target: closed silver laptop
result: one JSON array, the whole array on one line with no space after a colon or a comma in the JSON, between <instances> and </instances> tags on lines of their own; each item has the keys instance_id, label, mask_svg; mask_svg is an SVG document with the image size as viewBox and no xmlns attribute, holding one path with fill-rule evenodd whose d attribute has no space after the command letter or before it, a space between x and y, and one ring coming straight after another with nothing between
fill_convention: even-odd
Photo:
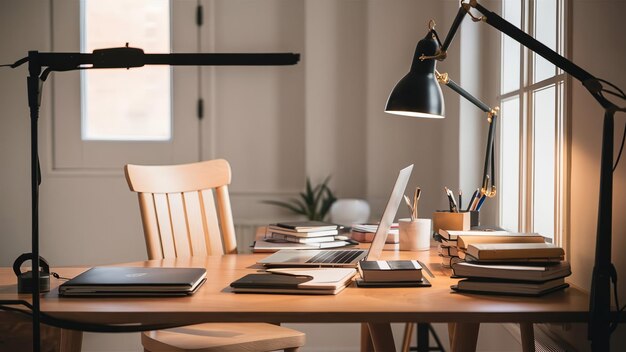
<instances>
[{"instance_id":1,"label":"closed silver laptop","mask_svg":"<svg viewBox=\"0 0 626 352\"><path fill-rule=\"evenodd\" d=\"M172 268L150 267L94 267L59 286L59 296L178 296L189 295L195 292L206 279L206 268Z\"/></svg>"},{"instance_id":2,"label":"closed silver laptop","mask_svg":"<svg viewBox=\"0 0 626 352\"><path fill-rule=\"evenodd\" d=\"M413 165L410 165L400 171L394 186L374 237L369 249L301 250L281 250L257 262L268 267L310 266L323 267L356 267L357 263L366 258L369 260L375 260L379 258L382 252L386 239L388 233L396 214L413 169Z\"/></svg>"}]
</instances>

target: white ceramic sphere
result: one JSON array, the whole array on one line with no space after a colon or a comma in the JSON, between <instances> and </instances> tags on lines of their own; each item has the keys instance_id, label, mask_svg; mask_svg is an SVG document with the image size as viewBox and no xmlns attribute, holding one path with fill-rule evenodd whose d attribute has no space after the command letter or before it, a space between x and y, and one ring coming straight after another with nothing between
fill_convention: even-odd
<instances>
[{"instance_id":1,"label":"white ceramic sphere","mask_svg":"<svg viewBox=\"0 0 626 352\"><path fill-rule=\"evenodd\" d=\"M346 226L350 226L353 224L361 224L369 222L370 208L368 202L362 199L351 199L348 198L344 199L337 199L332 205L329 211L330 222Z\"/></svg>"}]
</instances>

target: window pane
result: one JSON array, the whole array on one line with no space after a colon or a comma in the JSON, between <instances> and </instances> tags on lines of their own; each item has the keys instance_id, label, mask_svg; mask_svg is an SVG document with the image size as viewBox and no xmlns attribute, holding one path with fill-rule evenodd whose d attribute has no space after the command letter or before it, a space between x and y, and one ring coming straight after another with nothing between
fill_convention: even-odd
<instances>
[{"instance_id":1,"label":"window pane","mask_svg":"<svg viewBox=\"0 0 626 352\"><path fill-rule=\"evenodd\" d=\"M506 93L520 88L520 44L506 35L502 34L501 77L501 93ZM503 8L503 17L508 21L519 28L521 28L521 0L507 0L502 2Z\"/></svg>"},{"instance_id":2,"label":"window pane","mask_svg":"<svg viewBox=\"0 0 626 352\"><path fill-rule=\"evenodd\" d=\"M501 119L500 165L501 183L499 191L500 197L500 226L511 231L519 231L519 188L520 184L519 173L519 166L520 156L519 152L520 144L520 123L519 98L517 97L502 102Z\"/></svg>"},{"instance_id":3,"label":"window pane","mask_svg":"<svg viewBox=\"0 0 626 352\"><path fill-rule=\"evenodd\" d=\"M533 168L534 172L533 183L533 211L534 221L533 230L547 237L553 238L554 234L555 194L555 155L556 115L555 102L556 96L554 86L533 92L534 134L534 163Z\"/></svg>"},{"instance_id":4,"label":"window pane","mask_svg":"<svg viewBox=\"0 0 626 352\"><path fill-rule=\"evenodd\" d=\"M82 122L82 140L169 140L171 136L171 72L169 66L148 66L143 68L89 70L83 71L81 76ZM168 0L82 0L81 5L81 51L91 53L94 49L124 46L128 42L129 46L141 48L147 53L170 53L170 6Z\"/></svg>"},{"instance_id":5,"label":"window pane","mask_svg":"<svg viewBox=\"0 0 626 352\"><path fill-rule=\"evenodd\" d=\"M557 0L542 0L538 1L535 1L535 38L553 50L557 51ZM537 82L551 77L555 75L555 66L537 54L533 54L534 58L534 78L533 82Z\"/></svg>"}]
</instances>

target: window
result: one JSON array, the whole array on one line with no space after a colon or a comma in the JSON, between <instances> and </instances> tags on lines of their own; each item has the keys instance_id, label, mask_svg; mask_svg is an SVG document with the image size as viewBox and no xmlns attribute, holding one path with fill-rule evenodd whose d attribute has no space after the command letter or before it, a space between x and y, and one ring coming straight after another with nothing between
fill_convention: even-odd
<instances>
[{"instance_id":1,"label":"window","mask_svg":"<svg viewBox=\"0 0 626 352\"><path fill-rule=\"evenodd\" d=\"M148 164L181 163L200 160L200 140L198 110L201 76L199 67L147 65L139 68L71 71L55 74L49 84L53 90L52 123L50 142L52 169L60 174L118 175L125 163ZM52 52L90 52L99 49L124 46L128 42L129 46L143 49L146 53L199 52L200 33L195 16L198 2L192 1L151 0L81 0L81 1L51 1Z\"/></svg>"},{"instance_id":2,"label":"window","mask_svg":"<svg viewBox=\"0 0 626 352\"><path fill-rule=\"evenodd\" d=\"M169 140L171 136L171 74L169 66L150 66L139 69L86 70L81 73L81 97L82 103L81 134L83 140ZM82 0L81 5L81 52L91 52L95 49L118 47L129 41L131 46L141 48L148 53L170 53L170 8L168 0L135 0L130 2L123 0L91 1Z\"/></svg>"},{"instance_id":3,"label":"window","mask_svg":"<svg viewBox=\"0 0 626 352\"><path fill-rule=\"evenodd\" d=\"M552 239L556 244L561 242L563 205L565 136L564 101L565 75L561 70L502 33L501 46L501 85L499 101L501 107L500 142L500 164L499 221L501 226L510 230L539 233ZM503 17L550 48L563 55L564 49L564 0L502 0Z\"/></svg>"}]
</instances>

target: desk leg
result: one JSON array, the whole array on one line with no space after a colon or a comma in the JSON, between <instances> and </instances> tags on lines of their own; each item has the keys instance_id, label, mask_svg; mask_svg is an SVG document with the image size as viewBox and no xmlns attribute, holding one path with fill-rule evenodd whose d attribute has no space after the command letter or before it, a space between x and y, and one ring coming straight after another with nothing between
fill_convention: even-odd
<instances>
[{"instance_id":1,"label":"desk leg","mask_svg":"<svg viewBox=\"0 0 626 352\"><path fill-rule=\"evenodd\" d=\"M451 352L473 352L476 350L478 335L480 324L478 323L449 323L449 332L452 332L451 336ZM450 328L451 324L453 326L452 331Z\"/></svg>"},{"instance_id":2,"label":"desk leg","mask_svg":"<svg viewBox=\"0 0 626 352\"><path fill-rule=\"evenodd\" d=\"M403 342L401 352L408 352L410 351L410 347L413 331L416 323L408 322L405 325L404 335L403 338Z\"/></svg>"},{"instance_id":3,"label":"desk leg","mask_svg":"<svg viewBox=\"0 0 626 352\"><path fill-rule=\"evenodd\" d=\"M372 343L374 347L374 351L379 352L395 352L395 344L392 332L390 323L367 323Z\"/></svg>"},{"instance_id":4,"label":"desk leg","mask_svg":"<svg viewBox=\"0 0 626 352\"><path fill-rule=\"evenodd\" d=\"M80 352L82 348L82 341L83 333L80 331L61 329L60 340L60 349L59 347L60 352Z\"/></svg>"},{"instance_id":5,"label":"desk leg","mask_svg":"<svg viewBox=\"0 0 626 352\"><path fill-rule=\"evenodd\" d=\"M453 346L453 339L455 331L456 324L454 323L448 323L449 342L449 345L452 346Z\"/></svg>"}]
</instances>

